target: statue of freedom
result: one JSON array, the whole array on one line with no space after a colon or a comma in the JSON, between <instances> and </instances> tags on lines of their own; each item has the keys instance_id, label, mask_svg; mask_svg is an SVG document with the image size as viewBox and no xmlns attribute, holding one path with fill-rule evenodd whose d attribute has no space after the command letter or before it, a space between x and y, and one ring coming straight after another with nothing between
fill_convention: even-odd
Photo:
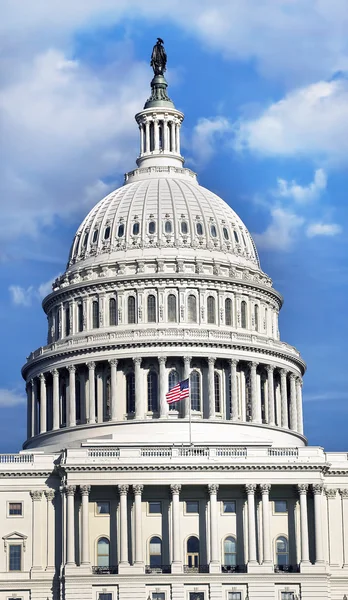
<instances>
[{"instance_id":1,"label":"statue of freedom","mask_svg":"<svg viewBox=\"0 0 348 600\"><path fill-rule=\"evenodd\" d=\"M166 69L167 57L163 44L165 44L161 38L157 38L157 42L154 46L152 52L150 65L152 66L155 75L163 75Z\"/></svg>"}]
</instances>

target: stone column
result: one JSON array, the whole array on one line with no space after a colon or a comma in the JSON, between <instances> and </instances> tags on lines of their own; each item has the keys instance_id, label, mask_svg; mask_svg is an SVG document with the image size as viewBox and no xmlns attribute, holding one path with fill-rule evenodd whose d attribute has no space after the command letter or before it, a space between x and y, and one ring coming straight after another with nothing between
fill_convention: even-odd
<instances>
[{"instance_id":1,"label":"stone column","mask_svg":"<svg viewBox=\"0 0 348 600\"><path fill-rule=\"evenodd\" d=\"M290 376L290 426L291 430L296 431L298 426L297 417L297 403L296 382L296 378L295 374L291 373Z\"/></svg>"},{"instance_id":2,"label":"stone column","mask_svg":"<svg viewBox=\"0 0 348 600\"><path fill-rule=\"evenodd\" d=\"M144 396L143 391L141 388L141 361L142 361L141 357L133 358L134 367L135 383L135 419L142 420L144 419Z\"/></svg>"},{"instance_id":3,"label":"stone column","mask_svg":"<svg viewBox=\"0 0 348 600\"><path fill-rule=\"evenodd\" d=\"M154 150L159 150L159 124L157 118L153 120L154 128Z\"/></svg>"},{"instance_id":4,"label":"stone column","mask_svg":"<svg viewBox=\"0 0 348 600\"><path fill-rule=\"evenodd\" d=\"M40 386L40 434L47 432L47 395L45 375L44 373L39 374Z\"/></svg>"},{"instance_id":5,"label":"stone column","mask_svg":"<svg viewBox=\"0 0 348 600\"><path fill-rule=\"evenodd\" d=\"M281 426L284 428L288 428L288 416L287 393L287 372L284 368L280 370L281 380Z\"/></svg>"},{"instance_id":6,"label":"stone column","mask_svg":"<svg viewBox=\"0 0 348 600\"><path fill-rule=\"evenodd\" d=\"M329 564L333 567L338 568L339 566L339 561L338 557L339 553L337 534L338 533L335 529L337 509L337 506L335 501L337 497L337 489L333 488L327 488L324 490L327 500L327 511L323 514L327 514L328 526L328 530L330 533L328 537Z\"/></svg>"},{"instance_id":7,"label":"stone column","mask_svg":"<svg viewBox=\"0 0 348 600\"><path fill-rule=\"evenodd\" d=\"M266 365L266 368L268 376L268 424L275 426L275 409L274 386L274 366L270 365Z\"/></svg>"},{"instance_id":8,"label":"stone column","mask_svg":"<svg viewBox=\"0 0 348 600\"><path fill-rule=\"evenodd\" d=\"M144 133L143 124L141 124L139 125L140 137L140 154L141 156L144 152Z\"/></svg>"},{"instance_id":9,"label":"stone column","mask_svg":"<svg viewBox=\"0 0 348 600\"><path fill-rule=\"evenodd\" d=\"M320 484L313 485L314 503L314 514L315 536L315 564L319 565L324 563L323 544L322 519L322 496L323 486Z\"/></svg>"},{"instance_id":10,"label":"stone column","mask_svg":"<svg viewBox=\"0 0 348 600\"><path fill-rule=\"evenodd\" d=\"M342 521L343 543L343 567L348 569L348 488L340 488L339 492L341 496L342 506Z\"/></svg>"},{"instance_id":11,"label":"stone column","mask_svg":"<svg viewBox=\"0 0 348 600\"><path fill-rule=\"evenodd\" d=\"M256 484L248 484L245 486L247 494L247 501L248 523L248 565L257 565L256 544L256 532L255 509L255 496Z\"/></svg>"},{"instance_id":12,"label":"stone column","mask_svg":"<svg viewBox=\"0 0 348 600\"><path fill-rule=\"evenodd\" d=\"M209 420L215 419L215 394L214 377L214 373L215 357L208 357L208 387L209 409Z\"/></svg>"},{"instance_id":13,"label":"stone column","mask_svg":"<svg viewBox=\"0 0 348 600\"><path fill-rule=\"evenodd\" d=\"M166 362L166 356L162 356L158 358L159 364L159 389L160 395L159 399L160 403L160 417L163 418L167 417L168 413L168 405L166 399L166 395L168 388L166 377L166 368L165 370Z\"/></svg>"},{"instance_id":14,"label":"stone column","mask_svg":"<svg viewBox=\"0 0 348 600\"><path fill-rule=\"evenodd\" d=\"M190 375L190 371L191 357L189 356L184 356L184 380L189 379ZM184 400L184 415L187 419L189 415L190 406L189 405L190 401L190 397Z\"/></svg>"},{"instance_id":15,"label":"stone column","mask_svg":"<svg viewBox=\"0 0 348 600\"><path fill-rule=\"evenodd\" d=\"M82 500L81 530L81 565L90 565L89 546L89 497L91 486L87 485L81 485L80 489Z\"/></svg>"},{"instance_id":16,"label":"stone column","mask_svg":"<svg viewBox=\"0 0 348 600\"><path fill-rule=\"evenodd\" d=\"M129 486L124 484L118 486L120 497L120 564L128 566L129 565L128 554L128 518L127 501L127 497Z\"/></svg>"},{"instance_id":17,"label":"stone column","mask_svg":"<svg viewBox=\"0 0 348 600\"><path fill-rule=\"evenodd\" d=\"M259 395L257 389L257 376L256 372L258 364L257 362L252 362L248 364L250 368L251 390L252 417L252 423L262 423L261 412L261 405Z\"/></svg>"},{"instance_id":18,"label":"stone column","mask_svg":"<svg viewBox=\"0 0 348 600\"><path fill-rule=\"evenodd\" d=\"M31 391L31 437L34 437L36 434L37 417L36 412L36 394L35 383L34 379L30 379Z\"/></svg>"},{"instance_id":19,"label":"stone column","mask_svg":"<svg viewBox=\"0 0 348 600\"><path fill-rule=\"evenodd\" d=\"M230 416L233 422L238 421L239 412L238 409L238 398L237 375L237 370L238 360L234 359L230 359L230 364L231 388L231 396L230 400L231 404L231 414Z\"/></svg>"},{"instance_id":20,"label":"stone column","mask_svg":"<svg viewBox=\"0 0 348 600\"><path fill-rule=\"evenodd\" d=\"M116 359L109 360L110 368L110 379L111 391L110 389L111 395L111 421L117 421L117 408L116 404L117 400L116 396L117 376L117 370L118 360Z\"/></svg>"},{"instance_id":21,"label":"stone column","mask_svg":"<svg viewBox=\"0 0 348 600\"><path fill-rule=\"evenodd\" d=\"M180 501L179 497L181 489L181 484L171 484L172 500L172 528L173 544L172 567L172 573L178 573L182 572L181 544L180 533Z\"/></svg>"},{"instance_id":22,"label":"stone column","mask_svg":"<svg viewBox=\"0 0 348 600\"><path fill-rule=\"evenodd\" d=\"M89 423L93 425L96 421L95 412L95 371L96 363L92 361L86 364L89 370Z\"/></svg>"},{"instance_id":23,"label":"stone column","mask_svg":"<svg viewBox=\"0 0 348 600\"><path fill-rule=\"evenodd\" d=\"M134 508L135 526L135 565L143 565L144 563L143 555L142 538L142 494L144 486L139 484L133 486L135 506Z\"/></svg>"},{"instance_id":24,"label":"stone column","mask_svg":"<svg viewBox=\"0 0 348 600\"><path fill-rule=\"evenodd\" d=\"M168 123L167 119L164 119L163 122L163 149L166 153L168 150Z\"/></svg>"},{"instance_id":25,"label":"stone column","mask_svg":"<svg viewBox=\"0 0 348 600\"><path fill-rule=\"evenodd\" d=\"M145 151L147 154L150 150L150 124L148 120L146 120L145 123Z\"/></svg>"},{"instance_id":26,"label":"stone column","mask_svg":"<svg viewBox=\"0 0 348 600\"><path fill-rule=\"evenodd\" d=\"M301 434L303 434L303 417L302 396L302 380L299 376L296 381L297 403L297 431Z\"/></svg>"},{"instance_id":27,"label":"stone column","mask_svg":"<svg viewBox=\"0 0 348 600\"><path fill-rule=\"evenodd\" d=\"M65 488L65 491L67 498L66 540L66 545L67 551L66 558L67 556L66 563L68 565L75 565L75 533L74 510L74 503L76 487L77 486L69 485Z\"/></svg>"},{"instance_id":28,"label":"stone column","mask_svg":"<svg viewBox=\"0 0 348 600\"><path fill-rule=\"evenodd\" d=\"M308 484L298 484L297 488L299 493L300 501L300 523L301 545L301 565L309 565L309 541L308 526L307 503L307 498Z\"/></svg>"},{"instance_id":29,"label":"stone column","mask_svg":"<svg viewBox=\"0 0 348 600\"><path fill-rule=\"evenodd\" d=\"M32 426L31 422L32 414L31 403L32 399L31 392L31 386L30 381L26 383L27 404L27 438L28 440L31 436Z\"/></svg>"},{"instance_id":30,"label":"stone column","mask_svg":"<svg viewBox=\"0 0 348 600\"><path fill-rule=\"evenodd\" d=\"M55 491L53 489L49 489L44 492L47 502L47 544L46 571L55 571L55 529L54 512L54 508L53 503L55 495Z\"/></svg>"},{"instance_id":31,"label":"stone column","mask_svg":"<svg viewBox=\"0 0 348 600\"><path fill-rule=\"evenodd\" d=\"M221 567L219 559L218 536L217 527L218 523L217 504L217 494L219 485L215 484L208 484L208 489L210 497L210 572L221 572Z\"/></svg>"},{"instance_id":32,"label":"stone column","mask_svg":"<svg viewBox=\"0 0 348 600\"><path fill-rule=\"evenodd\" d=\"M59 404L59 373L58 369L53 369L51 372L53 380L53 397L52 401L53 407L53 430L58 430L60 425Z\"/></svg>"},{"instance_id":33,"label":"stone column","mask_svg":"<svg viewBox=\"0 0 348 600\"><path fill-rule=\"evenodd\" d=\"M29 492L32 499L32 571L39 571L43 570L42 559L42 538L41 515L41 501L43 492L40 490L36 490Z\"/></svg>"},{"instance_id":34,"label":"stone column","mask_svg":"<svg viewBox=\"0 0 348 600\"><path fill-rule=\"evenodd\" d=\"M178 122L176 128L176 150L179 155L180 153L180 122Z\"/></svg>"},{"instance_id":35,"label":"stone column","mask_svg":"<svg viewBox=\"0 0 348 600\"><path fill-rule=\"evenodd\" d=\"M272 556L271 544L270 525L270 511L269 496L271 485L269 484L261 484L262 504L262 526L263 548L263 565L273 565Z\"/></svg>"},{"instance_id":36,"label":"stone column","mask_svg":"<svg viewBox=\"0 0 348 600\"><path fill-rule=\"evenodd\" d=\"M72 427L76 426L76 403L75 384L76 368L73 364L68 366L69 376L69 391L68 414L68 427Z\"/></svg>"}]
</instances>

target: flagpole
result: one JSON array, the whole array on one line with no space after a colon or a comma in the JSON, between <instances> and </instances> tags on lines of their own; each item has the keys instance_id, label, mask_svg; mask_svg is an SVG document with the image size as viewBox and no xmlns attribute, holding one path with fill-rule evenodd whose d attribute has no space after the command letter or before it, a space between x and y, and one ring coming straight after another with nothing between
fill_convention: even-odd
<instances>
[{"instance_id":1,"label":"flagpole","mask_svg":"<svg viewBox=\"0 0 348 600\"><path fill-rule=\"evenodd\" d=\"M190 447L192 444L192 429L191 410L191 390L190 381L189 384L189 399L188 397L189 405L189 441Z\"/></svg>"}]
</instances>

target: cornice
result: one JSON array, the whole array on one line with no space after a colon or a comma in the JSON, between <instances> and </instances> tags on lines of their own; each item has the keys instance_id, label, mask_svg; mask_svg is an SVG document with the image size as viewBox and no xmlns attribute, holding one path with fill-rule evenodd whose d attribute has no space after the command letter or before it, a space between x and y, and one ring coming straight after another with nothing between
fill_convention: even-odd
<instances>
[{"instance_id":1,"label":"cornice","mask_svg":"<svg viewBox=\"0 0 348 600\"><path fill-rule=\"evenodd\" d=\"M182 472L227 472L238 471L249 472L253 471L264 472L305 471L317 472L322 474L326 474L326 465L320 464L291 464L284 463L280 464L273 464L269 465L255 464L212 465L138 465L132 465L128 464L122 465L97 465L93 464L79 465L69 465L59 466L58 469L62 474L88 472Z\"/></svg>"},{"instance_id":2,"label":"cornice","mask_svg":"<svg viewBox=\"0 0 348 600\"><path fill-rule=\"evenodd\" d=\"M9 478L17 478L22 477L27 478L34 477L32 478L42 477L46 477L46 478L56 473L54 466L51 471L27 471L23 470L9 471L0 471L0 478L4 479Z\"/></svg>"}]
</instances>

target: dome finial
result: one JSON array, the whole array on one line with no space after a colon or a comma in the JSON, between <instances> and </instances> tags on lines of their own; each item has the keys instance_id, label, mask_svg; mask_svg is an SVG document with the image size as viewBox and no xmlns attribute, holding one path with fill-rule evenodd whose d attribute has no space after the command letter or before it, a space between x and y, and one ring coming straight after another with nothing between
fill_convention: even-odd
<instances>
[{"instance_id":1,"label":"dome finial","mask_svg":"<svg viewBox=\"0 0 348 600\"><path fill-rule=\"evenodd\" d=\"M159 36L156 43L153 48L152 52L150 65L152 66L155 75L162 75L166 70L167 56L164 47L164 42Z\"/></svg>"},{"instance_id":2,"label":"dome finial","mask_svg":"<svg viewBox=\"0 0 348 600\"><path fill-rule=\"evenodd\" d=\"M159 36L156 43L153 48L151 58L150 64L154 72L154 76L151 82L151 95L145 104L144 108L165 107L174 108L174 104L168 96L167 93L167 82L163 74L166 70L167 56L164 46L163 38L162 40Z\"/></svg>"}]
</instances>

